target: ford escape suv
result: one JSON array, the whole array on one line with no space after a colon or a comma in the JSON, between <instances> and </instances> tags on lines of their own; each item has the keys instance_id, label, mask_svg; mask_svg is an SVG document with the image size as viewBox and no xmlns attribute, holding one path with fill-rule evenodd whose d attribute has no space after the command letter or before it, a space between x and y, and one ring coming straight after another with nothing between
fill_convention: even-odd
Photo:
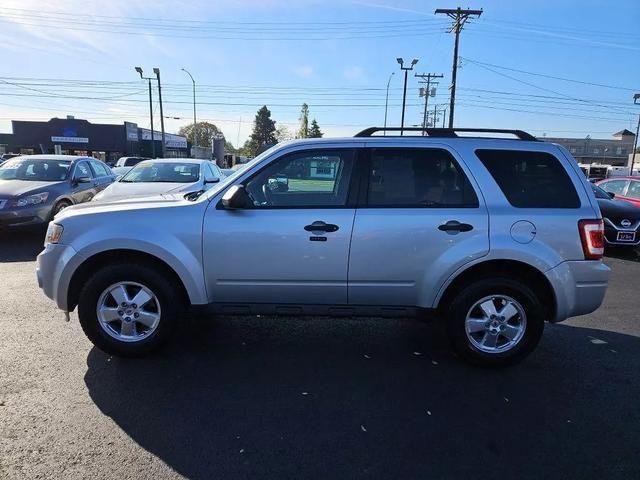
<instances>
[{"instance_id":1,"label":"ford escape suv","mask_svg":"<svg viewBox=\"0 0 640 480\"><path fill-rule=\"evenodd\" d=\"M541 337L545 321L556 322L594 311L603 302L610 270L601 261L604 244L602 219L592 189L569 153L561 146L541 141L519 130L427 129L427 136L393 136L394 129L371 128L347 139L311 139L278 144L255 159L251 166L230 176L208 191L75 206L64 210L49 224L44 250L36 260L39 286L66 313L77 308L80 322L88 338L101 350L118 356L142 356L163 345L182 320L185 308L205 305L215 314L250 314L356 316L408 316L430 311L445 324L454 350L465 360L486 365L504 365L520 360L534 349Z\"/></svg>"}]
</instances>

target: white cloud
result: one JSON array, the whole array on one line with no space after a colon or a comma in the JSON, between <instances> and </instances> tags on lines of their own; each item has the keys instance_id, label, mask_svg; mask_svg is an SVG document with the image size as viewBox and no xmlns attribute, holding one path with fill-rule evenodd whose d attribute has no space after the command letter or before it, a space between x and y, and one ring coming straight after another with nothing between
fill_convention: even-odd
<instances>
[{"instance_id":1,"label":"white cloud","mask_svg":"<svg viewBox=\"0 0 640 480\"><path fill-rule=\"evenodd\" d=\"M364 70L359 66L351 66L347 68L346 68L343 73L345 79L349 80L350 81L358 80L364 76Z\"/></svg>"},{"instance_id":2,"label":"white cloud","mask_svg":"<svg viewBox=\"0 0 640 480\"><path fill-rule=\"evenodd\" d=\"M314 72L313 67L306 65L302 65L294 67L293 67L292 71L299 77L304 78L308 78L312 76Z\"/></svg>"}]
</instances>

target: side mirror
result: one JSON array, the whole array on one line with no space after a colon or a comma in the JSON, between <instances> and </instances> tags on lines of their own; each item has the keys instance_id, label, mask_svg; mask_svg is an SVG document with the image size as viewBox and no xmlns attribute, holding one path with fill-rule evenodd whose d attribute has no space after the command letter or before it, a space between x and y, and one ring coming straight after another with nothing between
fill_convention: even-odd
<instances>
[{"instance_id":1,"label":"side mirror","mask_svg":"<svg viewBox=\"0 0 640 480\"><path fill-rule=\"evenodd\" d=\"M608 195L610 199L616 198L614 197L616 196L615 193L611 192L607 192Z\"/></svg>"},{"instance_id":2,"label":"side mirror","mask_svg":"<svg viewBox=\"0 0 640 480\"><path fill-rule=\"evenodd\" d=\"M91 178L87 176L82 176L74 178L73 183L75 185L77 185L83 183L89 183L91 182Z\"/></svg>"},{"instance_id":3,"label":"side mirror","mask_svg":"<svg viewBox=\"0 0 640 480\"><path fill-rule=\"evenodd\" d=\"M242 185L234 185L227 190L224 194L221 201L223 208L232 210L235 209L246 209L251 208L255 205Z\"/></svg>"},{"instance_id":4,"label":"side mirror","mask_svg":"<svg viewBox=\"0 0 640 480\"><path fill-rule=\"evenodd\" d=\"M205 179L205 182L203 183L208 184L217 183L221 180L219 178L215 177L210 179Z\"/></svg>"}]
</instances>

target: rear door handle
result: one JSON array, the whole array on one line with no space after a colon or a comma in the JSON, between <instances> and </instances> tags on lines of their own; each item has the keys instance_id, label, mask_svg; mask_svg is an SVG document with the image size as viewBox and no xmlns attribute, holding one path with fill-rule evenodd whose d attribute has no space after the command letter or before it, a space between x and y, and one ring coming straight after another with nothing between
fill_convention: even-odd
<instances>
[{"instance_id":1,"label":"rear door handle","mask_svg":"<svg viewBox=\"0 0 640 480\"><path fill-rule=\"evenodd\" d=\"M451 220L437 227L439 230L447 232L467 232L472 230L473 226L469 224L460 222L456 220Z\"/></svg>"},{"instance_id":2,"label":"rear door handle","mask_svg":"<svg viewBox=\"0 0 640 480\"><path fill-rule=\"evenodd\" d=\"M305 230L313 233L320 232L327 232L329 233L337 231L340 228L334 224L329 224L322 221L314 221L313 223L304 227Z\"/></svg>"}]
</instances>

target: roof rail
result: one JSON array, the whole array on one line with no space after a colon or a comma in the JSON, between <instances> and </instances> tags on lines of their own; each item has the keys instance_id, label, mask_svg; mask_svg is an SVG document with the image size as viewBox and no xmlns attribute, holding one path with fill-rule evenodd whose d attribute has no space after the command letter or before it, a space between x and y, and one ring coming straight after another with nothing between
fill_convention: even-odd
<instances>
[{"instance_id":1,"label":"roof rail","mask_svg":"<svg viewBox=\"0 0 640 480\"><path fill-rule=\"evenodd\" d=\"M536 137L524 131L515 129L467 128L428 128L424 129L419 127L407 127L403 128L397 127L370 127L357 133L354 137L370 137L377 132L399 132L403 131L414 132L425 132L430 137L453 138L458 137L457 132L470 133L488 133L511 134L521 140L534 141L539 141Z\"/></svg>"}]
</instances>

